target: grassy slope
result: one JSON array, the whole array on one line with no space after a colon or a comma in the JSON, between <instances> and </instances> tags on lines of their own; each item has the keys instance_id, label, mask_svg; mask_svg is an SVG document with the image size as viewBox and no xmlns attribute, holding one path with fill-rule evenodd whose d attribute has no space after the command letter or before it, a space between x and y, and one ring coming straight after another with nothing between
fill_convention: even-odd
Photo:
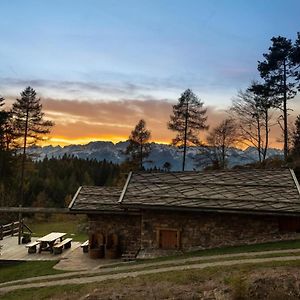
<instances>
[{"instance_id":1,"label":"grassy slope","mask_svg":"<svg viewBox=\"0 0 300 300\"><path fill-rule=\"evenodd\" d=\"M153 259L143 260L139 260L136 262L131 262L130 265L134 265L144 263L152 263L164 261L167 264L164 266L172 265L173 260L192 257L199 257L199 260L186 264L192 264L202 262L201 257L213 255L231 254L241 254L241 258L250 258L242 253L251 252L256 252L261 251L291 249L300 248L300 240L288 241L276 242L253 245L247 245L235 247L229 247L197 251L175 256L162 257ZM56 274L63 272L51 268L58 262L54 261L36 261L34 262L24 262L13 265L8 265L0 266L0 282L6 282L19 279ZM290 252L285 254L275 254L277 255L267 254L259 257L271 257L292 255ZM207 261L206 262L226 260L221 258ZM115 264L114 267L120 266L124 266L127 264L122 263L118 264ZM107 267L102 267L102 269L111 268L108 264Z\"/></svg>"},{"instance_id":2,"label":"grassy slope","mask_svg":"<svg viewBox=\"0 0 300 300\"><path fill-rule=\"evenodd\" d=\"M87 234L79 230L80 225L85 223L85 220L81 218L65 218L60 220L40 221L27 221L26 223L30 228L33 232L33 236L38 237L44 236L45 235L51 232L64 232L68 233L68 237L72 237L74 241L84 242L87 238Z\"/></svg>"},{"instance_id":3,"label":"grassy slope","mask_svg":"<svg viewBox=\"0 0 300 300\"><path fill-rule=\"evenodd\" d=\"M53 267L58 261L33 261L31 262L18 262L12 265L0 265L0 283L5 282L13 280L24 279L24 278L41 276L46 275L50 275L63 273L63 271L53 269Z\"/></svg>"},{"instance_id":4,"label":"grassy slope","mask_svg":"<svg viewBox=\"0 0 300 300\"><path fill-rule=\"evenodd\" d=\"M270 269L276 269L289 267L297 271L300 265L300 261L291 261L289 262L279 262L259 264L251 264L238 266L224 267L213 267L201 270L189 270L163 273L140 276L136 278L127 278L113 281L111 280L97 283L81 285L70 285L62 286L20 290L6 294L0 299L7 300L13 300L20 299L24 300L39 299L63 299L63 300L80 298L87 294L98 291L98 295L104 296L104 300L107 295L120 294L127 296L121 299L142 299L145 292L149 295L149 299L159 299L164 293L166 297L176 297L173 299L179 299L175 290L173 295L172 287L181 287L198 290L205 282L214 280L222 282L232 288L232 284L236 283L237 279L246 278L253 272L257 272L261 269L265 270ZM164 285L169 288L164 290ZM99 299L93 297L90 299Z\"/></svg>"},{"instance_id":5,"label":"grassy slope","mask_svg":"<svg viewBox=\"0 0 300 300\"><path fill-rule=\"evenodd\" d=\"M276 242L253 245L247 245L235 247L229 247L197 251L176 256L166 257L140 261L143 262L167 261L187 257L198 257L212 255L217 255L235 253L255 252L262 251L285 249L291 249L300 248L300 240L288 241ZM62 271L54 270L52 267L57 263L52 261L50 262L25 262L10 266L0 266L0 282L4 282L31 277L55 274L62 273ZM64 294L67 292L67 295L73 295L81 291L87 291L94 285L88 285L86 287L71 285L66 287L46 288L29 291L22 291L22 299L34 299L36 292L41 296L41 299L47 299L51 295L55 296L60 292ZM185 274L188 274L188 278L193 277L198 274L196 277L202 276L208 272L207 270L216 270L220 268L210 268L200 272L194 271L183 271L151 275L147 275L150 279L155 281L158 277L164 280L168 277L168 281L185 280ZM292 266L299 265L300 262L286 262L282 263L278 263L271 264L262 264L262 266L278 266L276 265ZM13 293L8 294L6 299L19 299L20 292L18 291ZM64 225L66 230L65 223L58 222L52 227L54 232L56 228L61 228L60 226ZM49 226L43 225L45 226L39 226L40 234L42 229L49 230ZM247 268L246 266L238 268L237 265L233 268L241 270ZM85 288L89 287L88 290Z\"/></svg>"},{"instance_id":6,"label":"grassy slope","mask_svg":"<svg viewBox=\"0 0 300 300\"><path fill-rule=\"evenodd\" d=\"M275 250L300 249L300 240L294 240L292 241L286 241L272 242L250 245L234 246L217 248L188 252L176 255L161 257L150 259L139 259L136 263L154 262L165 261L176 259L194 257L228 254L234 254L250 252L270 251Z\"/></svg>"}]
</instances>

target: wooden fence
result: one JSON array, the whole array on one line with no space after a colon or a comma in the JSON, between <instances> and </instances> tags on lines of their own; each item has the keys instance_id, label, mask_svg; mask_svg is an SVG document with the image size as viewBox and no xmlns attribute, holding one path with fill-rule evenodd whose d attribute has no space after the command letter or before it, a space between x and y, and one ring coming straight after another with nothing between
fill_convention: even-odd
<instances>
[{"instance_id":1,"label":"wooden fence","mask_svg":"<svg viewBox=\"0 0 300 300\"><path fill-rule=\"evenodd\" d=\"M0 225L0 240L4 240L2 239L7 236L12 236L17 235L19 236L24 233L24 228L30 233L32 233L32 230L25 224L23 220L19 221L18 221L10 223L4 225Z\"/></svg>"}]
</instances>

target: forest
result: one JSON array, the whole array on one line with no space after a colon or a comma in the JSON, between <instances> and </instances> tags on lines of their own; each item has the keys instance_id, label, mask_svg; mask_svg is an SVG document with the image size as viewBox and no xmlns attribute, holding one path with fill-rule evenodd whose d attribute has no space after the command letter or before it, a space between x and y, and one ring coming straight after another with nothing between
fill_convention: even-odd
<instances>
[{"instance_id":1,"label":"forest","mask_svg":"<svg viewBox=\"0 0 300 300\"><path fill-rule=\"evenodd\" d=\"M24 185L24 206L43 207L67 207L79 186L84 185L96 185L101 186L114 184L120 173L120 167L104 160L100 162L93 160L87 160L64 156L59 159L52 158L50 159L46 158L42 161L34 161L29 158L26 161L26 175ZM5 176L0 183L0 206L17 206L19 203L20 186L18 173L21 170L15 169L11 171L11 176ZM20 157L14 157L15 164L20 166Z\"/></svg>"}]
</instances>

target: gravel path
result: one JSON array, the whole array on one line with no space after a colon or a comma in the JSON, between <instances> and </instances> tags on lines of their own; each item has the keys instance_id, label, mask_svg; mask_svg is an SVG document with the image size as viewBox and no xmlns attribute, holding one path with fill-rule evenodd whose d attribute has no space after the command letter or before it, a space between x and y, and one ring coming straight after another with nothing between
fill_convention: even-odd
<instances>
[{"instance_id":1,"label":"gravel path","mask_svg":"<svg viewBox=\"0 0 300 300\"><path fill-rule=\"evenodd\" d=\"M241 259L225 261L213 262L204 262L197 264L165 267L161 264L157 266L158 268L147 270L134 271L114 274L99 274L99 272L93 276L87 277L71 278L63 279L62 275L51 276L52 281L36 282L27 283L24 281L13 285L0 287L0 293L3 294L8 292L17 290L21 289L36 288L56 286L66 285L71 284L84 284L104 281L107 280L119 279L129 277L134 277L142 275L152 274L165 272L186 270L199 269L203 269L208 267L225 266L230 266L244 264L267 263L265 262L287 261L300 260L300 256L286 256L282 257L258 258ZM36 280L46 279L46 275L42 277L34 278ZM218 258L225 257L225 255L219 255ZM111 270L115 271L120 270L120 268ZM145 267L146 263L142 265L138 265ZM246 255L246 253L238 255ZM66 274L61 274L65 276L66 278ZM268 251L269 254L272 251ZM276 253L273 250L272 253ZM126 270L129 270L128 266ZM33 279L31 277L31 282Z\"/></svg>"}]
</instances>

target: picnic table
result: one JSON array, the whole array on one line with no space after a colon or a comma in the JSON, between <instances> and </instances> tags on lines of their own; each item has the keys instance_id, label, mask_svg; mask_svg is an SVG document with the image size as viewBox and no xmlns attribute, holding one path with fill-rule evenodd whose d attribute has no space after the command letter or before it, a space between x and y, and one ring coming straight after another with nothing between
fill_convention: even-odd
<instances>
[{"instance_id":1,"label":"picnic table","mask_svg":"<svg viewBox=\"0 0 300 300\"><path fill-rule=\"evenodd\" d=\"M40 242L39 253L42 251L50 251L52 254L53 250L53 247L56 241L59 240L60 240L61 243L63 239L67 234L68 233L53 232L36 240L39 242Z\"/></svg>"}]
</instances>

